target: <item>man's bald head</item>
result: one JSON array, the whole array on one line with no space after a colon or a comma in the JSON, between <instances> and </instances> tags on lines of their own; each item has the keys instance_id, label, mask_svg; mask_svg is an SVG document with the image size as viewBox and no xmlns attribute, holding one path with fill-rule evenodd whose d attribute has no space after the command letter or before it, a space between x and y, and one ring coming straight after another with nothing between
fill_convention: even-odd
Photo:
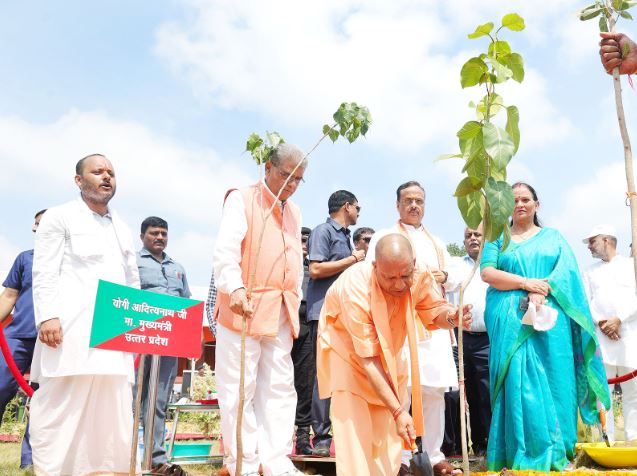
<instances>
[{"instance_id":1,"label":"man's bald head","mask_svg":"<svg viewBox=\"0 0 637 476\"><path fill-rule=\"evenodd\" d=\"M415 261L412 247L408 239L399 234L390 234L380 239L377 244L375 250L375 260L373 263L377 279L383 291L393 296L400 296L408 292L412 284L415 265Z\"/></svg>"},{"instance_id":2,"label":"man's bald head","mask_svg":"<svg viewBox=\"0 0 637 476\"><path fill-rule=\"evenodd\" d=\"M408 262L412 262L414 258L412 248L409 240L400 234L395 233L384 236L377 242L375 250L376 261L391 261L402 260Z\"/></svg>"}]
</instances>

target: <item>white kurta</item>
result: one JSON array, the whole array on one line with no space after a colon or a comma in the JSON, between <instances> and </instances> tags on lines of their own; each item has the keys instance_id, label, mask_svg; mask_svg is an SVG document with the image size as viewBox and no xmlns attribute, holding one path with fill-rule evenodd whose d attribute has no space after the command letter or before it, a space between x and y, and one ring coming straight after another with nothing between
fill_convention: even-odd
<instances>
[{"instance_id":1,"label":"white kurta","mask_svg":"<svg viewBox=\"0 0 637 476\"><path fill-rule=\"evenodd\" d=\"M591 313L596 326L597 335L602 352L604 364L616 365L637 368L637 298L632 259L618 255L608 262L601 260L588 268L584 275L584 284L589 298ZM611 317L617 317L622 321L620 329L620 339L616 341L609 339L596 324Z\"/></svg>"},{"instance_id":2,"label":"white kurta","mask_svg":"<svg viewBox=\"0 0 637 476\"><path fill-rule=\"evenodd\" d=\"M282 474L293 470L294 466L287 456L291 452L296 404L296 392L294 386L294 371L291 354L293 340L291 329L282 307L279 332L276 337L246 337L245 386L246 405L244 409L242 430L243 448L242 474L256 472L262 466L265 474L269 476ZM240 334L219 325L217 331L217 383L221 416L222 435L226 444L224 461L230 473L234 475L237 456L236 431L240 369ZM244 200L240 192L236 190L227 195L213 255L214 279L218 290L230 294L236 289L249 287L242 279L241 263L242 255L241 246L248 229ZM303 267L301 262L299 282L299 295L302 295ZM271 194L267 185L263 188Z\"/></svg>"},{"instance_id":3,"label":"white kurta","mask_svg":"<svg viewBox=\"0 0 637 476\"><path fill-rule=\"evenodd\" d=\"M453 358L451 337L449 330L441 330L430 331L431 337L425 340L418 340L418 356L419 360L421 385L440 388L457 387L458 383L456 366ZM445 270L449 273L448 280L443 287L452 289L457 286L458 279L454 268L446 265L451 264L451 258L443 242L435 236L430 235L435 241L435 245L425 232L422 226L418 229L410 225L403 225L408 233L416 255L416 267L418 272L427 272L431 269L439 269L438 254L436 250L436 246L441 250L444 258ZM370 243L366 259L374 261L376 243L384 236L393 233L400 233L399 225L397 224L390 228L378 231L374 234Z\"/></svg>"},{"instance_id":4,"label":"white kurta","mask_svg":"<svg viewBox=\"0 0 637 476\"><path fill-rule=\"evenodd\" d=\"M130 231L114 211L108 216L102 217L90 210L83 200L79 198L61 206L50 208L41 220L35 239L33 274L33 292L36 327L46 320L56 317L60 319L63 332L63 343L57 348L51 348L37 341L31 371L32 379L36 381L41 377L56 377L74 375L126 375L130 382L134 382L132 354L107 350L89 348L90 335L96 292L99 279L139 288L139 275Z\"/></svg>"},{"instance_id":5,"label":"white kurta","mask_svg":"<svg viewBox=\"0 0 637 476\"><path fill-rule=\"evenodd\" d=\"M478 268L472 278L464 292L464 304L471 304L472 321L470 331L473 332L486 332L486 326L484 318L484 314L486 305L486 293L489 285L483 281L480 276L480 270ZM453 257L451 267L454 271L454 275L460 277L464 280L470 274L475 262L469 255L463 257ZM457 282L457 287L449 290L447 295L449 302L457 306L459 303L459 293L461 282Z\"/></svg>"},{"instance_id":6,"label":"white kurta","mask_svg":"<svg viewBox=\"0 0 637 476\"><path fill-rule=\"evenodd\" d=\"M132 406L133 356L127 353L89 348L90 333L98 279L139 288L139 276L130 231L113 211L103 217L91 211L83 200L79 199L50 209L43 217L36 235L33 271L33 291L36 326L52 318L60 318L64 342L54 349L37 341L30 375L41 385L32 398L30 429L34 468L37 475L57 476L128 473L133 421Z\"/></svg>"}]
</instances>

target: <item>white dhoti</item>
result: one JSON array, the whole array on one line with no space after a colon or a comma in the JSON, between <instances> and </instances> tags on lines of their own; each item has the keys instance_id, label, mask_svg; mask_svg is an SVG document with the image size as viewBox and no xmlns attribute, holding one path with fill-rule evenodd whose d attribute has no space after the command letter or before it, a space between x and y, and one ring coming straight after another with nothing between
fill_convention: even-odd
<instances>
[{"instance_id":1,"label":"white dhoti","mask_svg":"<svg viewBox=\"0 0 637 476\"><path fill-rule=\"evenodd\" d=\"M620 384L622 391L622 401L625 435L624 439L628 441L637 439L637 378L634 378ZM605 364L607 378L612 378L632 372L635 368L629 367ZM613 407L607 412L607 433L610 440L615 442ZM609 385L609 391L612 395L614 385Z\"/></svg>"},{"instance_id":2,"label":"white dhoti","mask_svg":"<svg viewBox=\"0 0 637 476\"><path fill-rule=\"evenodd\" d=\"M445 456L440 449L444 439L445 417L445 401L444 399L445 389L436 387L421 386L421 393L423 409L424 430L425 434L422 439L423 447L428 453L432 466L446 459ZM408 465L412 457L411 451L403 450L402 463ZM404 407L408 412L412 399L408 399ZM411 389L409 389L409 395L411 395Z\"/></svg>"},{"instance_id":3,"label":"white dhoti","mask_svg":"<svg viewBox=\"0 0 637 476\"><path fill-rule=\"evenodd\" d=\"M294 383L294 371L290 353L293 341L290 326L282 309L278 335L274 337L246 337L245 374L245 400L242 429L243 456L242 473L258 472L261 463L265 476L275 476L295 469L288 456L291 452L297 398ZM231 475L235 474L236 454L236 420L239 398L240 354L241 334L218 325L216 368L217 387L221 416L222 433L226 455L224 461Z\"/></svg>"},{"instance_id":4,"label":"white dhoti","mask_svg":"<svg viewBox=\"0 0 637 476\"><path fill-rule=\"evenodd\" d=\"M30 434L35 475L42 476L128 475L129 471L133 422L131 385L126 376L112 375L81 375L49 378L40 378L40 387L35 393L31 401ZM138 461L137 473L141 472Z\"/></svg>"},{"instance_id":5,"label":"white dhoti","mask_svg":"<svg viewBox=\"0 0 637 476\"><path fill-rule=\"evenodd\" d=\"M445 404L444 395L446 390L450 388L457 388L458 384L457 372L452 351L450 333L446 330L436 330L431 332L431 337L427 340L418 342L418 356L420 369L421 391L425 435L422 439L423 447L428 453L433 465L445 460L445 456L440 449L444 440L445 422ZM407 465L411 457L411 452L404 450L402 461ZM411 379L408 380L409 393L411 397ZM407 346L406 345L407 362L410 363ZM409 409L410 401L408 399L405 409Z\"/></svg>"}]
</instances>

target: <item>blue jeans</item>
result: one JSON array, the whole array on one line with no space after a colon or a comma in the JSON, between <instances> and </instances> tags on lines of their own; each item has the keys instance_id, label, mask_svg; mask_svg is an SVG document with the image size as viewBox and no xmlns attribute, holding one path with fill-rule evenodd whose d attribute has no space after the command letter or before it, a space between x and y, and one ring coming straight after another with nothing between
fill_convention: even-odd
<instances>
[{"instance_id":1,"label":"blue jeans","mask_svg":"<svg viewBox=\"0 0 637 476\"><path fill-rule=\"evenodd\" d=\"M29 368L32 360L35 342L36 338L15 338L7 337L6 339L16 365L22 374ZM15 396L18 390L18 384L11 373L7 364L3 357L0 361L0 422L5 411L7 405ZM29 441L28 424L22 444L21 455L21 467L33 464L32 463L31 447Z\"/></svg>"}]
</instances>

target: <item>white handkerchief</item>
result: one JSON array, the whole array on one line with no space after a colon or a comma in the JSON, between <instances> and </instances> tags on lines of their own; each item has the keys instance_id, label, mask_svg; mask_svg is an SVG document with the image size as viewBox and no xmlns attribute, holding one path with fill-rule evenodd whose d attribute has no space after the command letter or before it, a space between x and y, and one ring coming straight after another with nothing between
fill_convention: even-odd
<instances>
[{"instance_id":1,"label":"white handkerchief","mask_svg":"<svg viewBox=\"0 0 637 476\"><path fill-rule=\"evenodd\" d=\"M522 319L522 323L528 325L532 325L536 331L547 331L554 327L557 319L557 311L549 306L545 305L537 305L531 302L530 302L527 310Z\"/></svg>"}]
</instances>

